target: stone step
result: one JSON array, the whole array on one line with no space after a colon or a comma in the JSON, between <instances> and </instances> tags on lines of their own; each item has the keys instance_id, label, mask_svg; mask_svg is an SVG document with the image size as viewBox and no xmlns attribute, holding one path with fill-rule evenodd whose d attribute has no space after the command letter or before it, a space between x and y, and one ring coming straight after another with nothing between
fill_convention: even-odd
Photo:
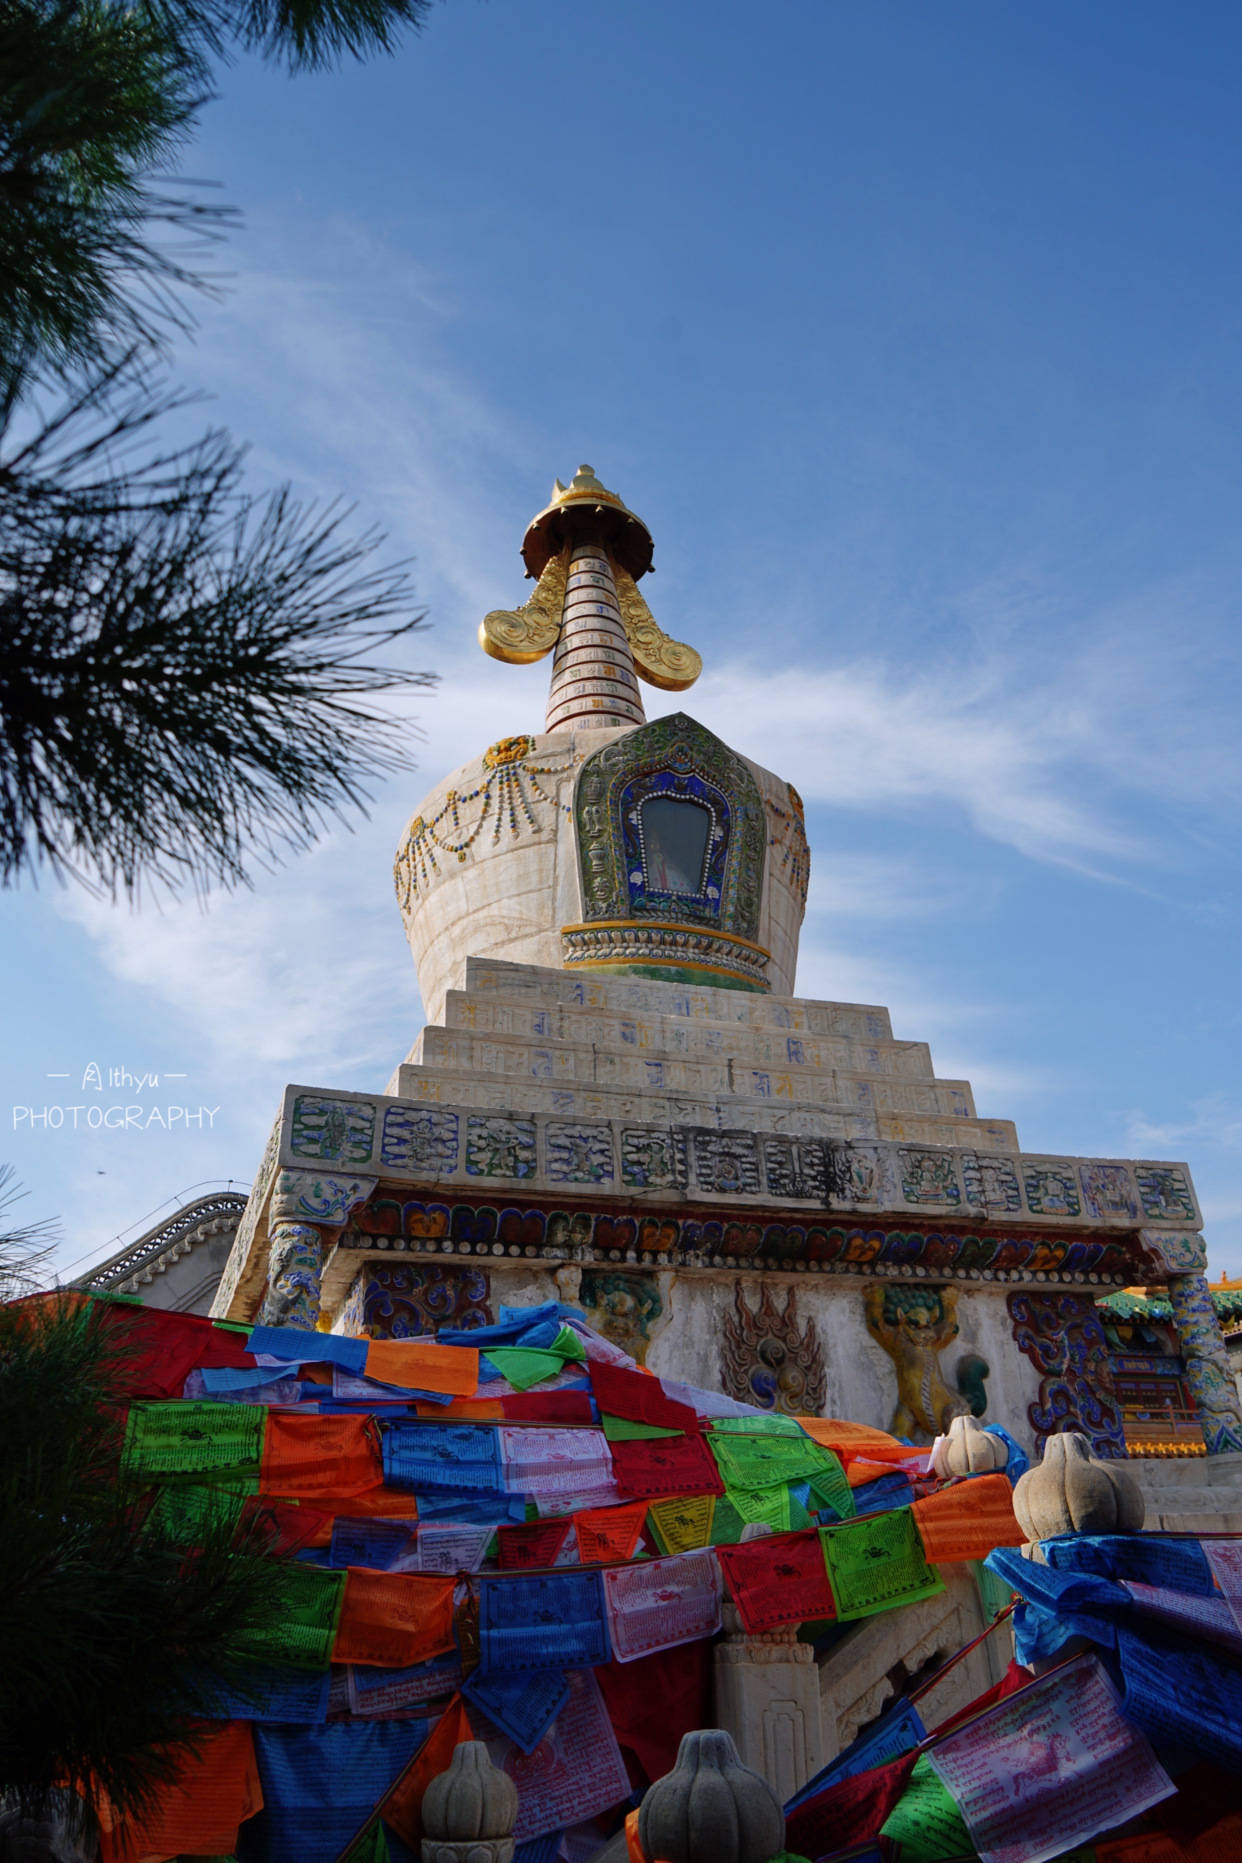
<instances>
[{"instance_id":1,"label":"stone step","mask_svg":"<svg viewBox=\"0 0 1242 1863\"><path fill-rule=\"evenodd\" d=\"M732 1058L699 1059L631 1046L612 1047L571 1040L537 1040L514 1035L428 1025L417 1040L410 1061L439 1071L520 1081L543 1080L568 1085L612 1085L649 1092L654 1099L671 1091L703 1098L727 1093L737 1099L783 1099L807 1102L833 1112L875 1111L963 1121L963 1128L976 1117L969 1082L957 1080L918 1081L805 1067L775 1070L742 1064ZM997 1142L1003 1147L1017 1144L1011 1125L997 1123Z\"/></svg>"},{"instance_id":2,"label":"stone step","mask_svg":"<svg viewBox=\"0 0 1242 1863\"><path fill-rule=\"evenodd\" d=\"M517 1117L525 1113L703 1127L720 1130L741 1128L824 1140L881 1140L925 1146L964 1147L983 1154L1003 1152L1017 1144L1011 1129L1000 1123L957 1118L883 1113L868 1108L846 1109L781 1097L748 1097L723 1093L706 1098L670 1090L662 1093L612 1084L474 1075L452 1069L403 1062L386 1086L388 1096L418 1105L480 1108Z\"/></svg>"},{"instance_id":3,"label":"stone step","mask_svg":"<svg viewBox=\"0 0 1242 1863\"><path fill-rule=\"evenodd\" d=\"M575 1003L545 1002L538 998L486 997L471 991L448 991L442 1026L542 1042L565 1041L663 1056L727 1060L758 1067L898 1076L920 1082L936 1079L927 1043L856 1039L842 1035L808 1035L719 1020L695 1019Z\"/></svg>"},{"instance_id":4,"label":"stone step","mask_svg":"<svg viewBox=\"0 0 1242 1863\"><path fill-rule=\"evenodd\" d=\"M641 1011L826 1035L842 1034L856 1040L892 1040L890 1014L884 1006L833 1003L811 999L781 998L758 993L660 982L637 977L579 974L572 971L507 963L496 959L467 958L466 989L470 994L505 995L511 1000L523 999Z\"/></svg>"}]
</instances>

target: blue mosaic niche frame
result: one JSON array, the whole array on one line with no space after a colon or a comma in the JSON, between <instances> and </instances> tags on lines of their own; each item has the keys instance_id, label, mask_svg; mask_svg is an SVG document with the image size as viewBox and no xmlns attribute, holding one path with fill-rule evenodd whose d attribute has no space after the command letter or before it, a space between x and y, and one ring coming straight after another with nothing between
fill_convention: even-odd
<instances>
[{"instance_id":1,"label":"blue mosaic niche frame","mask_svg":"<svg viewBox=\"0 0 1242 1863\"><path fill-rule=\"evenodd\" d=\"M630 909L635 914L679 912L693 909L696 922L701 915L714 925L719 923L733 812L724 793L684 764L649 772L623 785L619 796L622 836ZM651 884L645 805L662 800L701 810L707 816L707 838L695 892L662 889Z\"/></svg>"},{"instance_id":2,"label":"blue mosaic niche frame","mask_svg":"<svg viewBox=\"0 0 1242 1863\"><path fill-rule=\"evenodd\" d=\"M759 935L767 826L758 785L746 762L697 721L680 712L627 732L587 758L578 774L574 805L584 922L651 919L705 927L752 941ZM700 894L669 893L647 886L641 841L641 807L646 800L681 797L705 807L712 816L712 834Z\"/></svg>"}]
</instances>

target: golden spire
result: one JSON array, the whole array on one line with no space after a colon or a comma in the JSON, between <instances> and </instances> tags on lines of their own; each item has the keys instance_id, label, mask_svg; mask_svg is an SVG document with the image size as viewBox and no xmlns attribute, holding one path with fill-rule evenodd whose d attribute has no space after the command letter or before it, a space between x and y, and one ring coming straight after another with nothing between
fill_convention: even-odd
<instances>
[{"instance_id":1,"label":"golden spire","mask_svg":"<svg viewBox=\"0 0 1242 1863\"><path fill-rule=\"evenodd\" d=\"M685 690L700 674L703 661L694 649L672 640L658 627L636 583L652 566L653 544L649 529L616 494L603 486L590 466L583 464L567 487L556 479L551 502L529 524L521 548L528 575L539 579L535 592L519 610L489 612L479 628L480 645L493 657L513 663L529 663L542 657L561 641L571 561L588 546L605 559L609 582L615 581L616 603L633 667L648 683L667 690ZM623 707L624 716L598 718L600 723L642 721L640 700L637 720L632 719L633 700ZM609 643L609 657L617 674L615 643ZM601 667L593 677L609 682ZM581 676L590 679L593 670L583 666ZM625 667L620 669L621 683L627 683Z\"/></svg>"}]
</instances>

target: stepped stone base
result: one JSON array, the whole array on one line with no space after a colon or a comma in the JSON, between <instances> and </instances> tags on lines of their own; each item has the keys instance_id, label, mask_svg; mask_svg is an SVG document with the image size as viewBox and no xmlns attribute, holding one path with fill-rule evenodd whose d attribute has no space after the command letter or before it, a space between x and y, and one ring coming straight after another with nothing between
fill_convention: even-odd
<instances>
[{"instance_id":1,"label":"stepped stone base","mask_svg":"<svg viewBox=\"0 0 1242 1863\"><path fill-rule=\"evenodd\" d=\"M1219 1532L1242 1533L1242 1453L1231 1452L1183 1461L1132 1457L1126 1465L1140 1480L1147 1509L1145 1530L1193 1534Z\"/></svg>"}]
</instances>

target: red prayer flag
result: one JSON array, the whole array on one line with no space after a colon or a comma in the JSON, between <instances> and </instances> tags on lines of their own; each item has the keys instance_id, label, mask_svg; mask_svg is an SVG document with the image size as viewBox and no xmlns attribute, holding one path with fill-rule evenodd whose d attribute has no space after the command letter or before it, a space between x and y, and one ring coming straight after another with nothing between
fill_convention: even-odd
<instances>
[{"instance_id":1,"label":"red prayer flag","mask_svg":"<svg viewBox=\"0 0 1242 1863\"><path fill-rule=\"evenodd\" d=\"M918 1756L916 1748L893 1761L840 1782L789 1812L785 1835L785 1849L799 1856L818 1857L877 1841L883 1825L904 1792Z\"/></svg>"},{"instance_id":2,"label":"red prayer flag","mask_svg":"<svg viewBox=\"0 0 1242 1863\"><path fill-rule=\"evenodd\" d=\"M570 1521L553 1519L522 1524L498 1526L498 1562L501 1569L520 1570L552 1566L568 1534Z\"/></svg>"},{"instance_id":3,"label":"red prayer flag","mask_svg":"<svg viewBox=\"0 0 1242 1863\"><path fill-rule=\"evenodd\" d=\"M498 1400L501 1412L505 1421L549 1424L578 1424L591 1425L595 1420L589 1394L583 1390L557 1390L542 1392L535 1390L527 1393L507 1395Z\"/></svg>"},{"instance_id":4,"label":"red prayer flag","mask_svg":"<svg viewBox=\"0 0 1242 1863\"><path fill-rule=\"evenodd\" d=\"M717 1548L731 1596L747 1630L754 1635L784 1625L835 1617L835 1606L819 1532L815 1528Z\"/></svg>"},{"instance_id":5,"label":"red prayer flag","mask_svg":"<svg viewBox=\"0 0 1242 1863\"><path fill-rule=\"evenodd\" d=\"M615 1441L609 1445L617 1484L623 1492L631 1496L656 1497L707 1494L723 1496L725 1489L714 1459L704 1440L698 1434L647 1440Z\"/></svg>"},{"instance_id":6,"label":"red prayer flag","mask_svg":"<svg viewBox=\"0 0 1242 1863\"><path fill-rule=\"evenodd\" d=\"M659 1427L696 1432L700 1423L696 1413L690 1406L667 1397L659 1380L649 1375L592 1360L590 1367L591 1382L600 1411L618 1417Z\"/></svg>"},{"instance_id":7,"label":"red prayer flag","mask_svg":"<svg viewBox=\"0 0 1242 1863\"><path fill-rule=\"evenodd\" d=\"M256 1362L245 1346L246 1335L214 1326L208 1318L100 1299L92 1301L96 1317L118 1354L109 1370L108 1385L113 1392L134 1399L180 1398L187 1375L194 1369L250 1369Z\"/></svg>"},{"instance_id":8,"label":"red prayer flag","mask_svg":"<svg viewBox=\"0 0 1242 1863\"><path fill-rule=\"evenodd\" d=\"M620 1746L633 1755L651 1783L669 1773L675 1765L681 1738L686 1732L712 1725L712 1642L706 1639L659 1651L624 1664L614 1662L593 1671Z\"/></svg>"},{"instance_id":9,"label":"red prayer flag","mask_svg":"<svg viewBox=\"0 0 1242 1863\"><path fill-rule=\"evenodd\" d=\"M262 1494L245 1497L237 1533L253 1547L275 1557L289 1557L308 1546L330 1543L333 1516L309 1506L298 1505L295 1501L279 1501Z\"/></svg>"}]
</instances>

